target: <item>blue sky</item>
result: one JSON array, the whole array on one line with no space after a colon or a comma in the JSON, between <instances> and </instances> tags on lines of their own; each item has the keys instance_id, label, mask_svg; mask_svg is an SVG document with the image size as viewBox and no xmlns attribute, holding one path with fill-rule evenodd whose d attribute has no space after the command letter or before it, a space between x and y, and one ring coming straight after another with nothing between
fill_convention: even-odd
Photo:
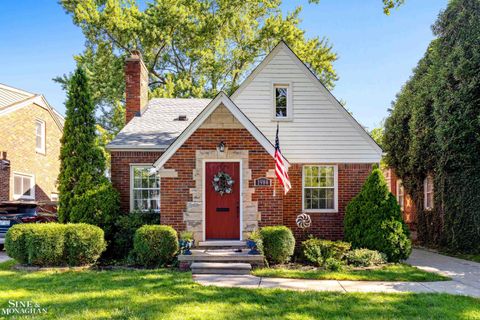
<instances>
[{"instance_id":1,"label":"blue sky","mask_svg":"<svg viewBox=\"0 0 480 320\"><path fill-rule=\"evenodd\" d=\"M448 0L406 0L405 4L389 16L383 15L381 0L321 0L319 5L311 5L304 1L291 1L282 4L284 11L291 10L298 4L304 5L302 28L306 30L308 36L327 37L339 57L334 66L340 78L333 92L336 97L347 102L347 107L354 115L359 122L371 129L379 124L387 114L387 109L419 60L433 37L430 27L436 19L439 11L446 7ZM49 102L61 113L65 112L64 102L66 94L57 83L51 81L55 76L71 72L75 66L73 56L83 50L84 39L80 29L74 25L57 2L52 0L2 0L0 4L0 72L0 82L32 92L44 94Z\"/></svg>"}]
</instances>

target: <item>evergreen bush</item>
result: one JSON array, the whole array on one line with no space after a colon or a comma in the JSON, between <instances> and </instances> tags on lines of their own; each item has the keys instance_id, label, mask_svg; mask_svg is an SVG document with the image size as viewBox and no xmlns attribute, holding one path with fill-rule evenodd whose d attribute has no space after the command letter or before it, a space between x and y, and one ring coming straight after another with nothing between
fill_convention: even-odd
<instances>
[{"instance_id":1,"label":"evergreen bush","mask_svg":"<svg viewBox=\"0 0 480 320\"><path fill-rule=\"evenodd\" d=\"M266 258L269 263L276 264L288 262L291 256L293 255L295 247L295 239L291 230L285 226L270 226L268 227L264 227L260 229L260 233L262 241L263 248L263 252Z\"/></svg>"},{"instance_id":2,"label":"evergreen bush","mask_svg":"<svg viewBox=\"0 0 480 320\"><path fill-rule=\"evenodd\" d=\"M409 238L409 229L403 221L400 208L394 196L389 192L382 173L380 169L374 168L357 196L353 198L347 206L344 222L345 240L351 242L354 248L366 248L379 251L385 254L389 262L397 262L401 260L407 259L411 252L411 242Z\"/></svg>"},{"instance_id":3,"label":"evergreen bush","mask_svg":"<svg viewBox=\"0 0 480 320\"><path fill-rule=\"evenodd\" d=\"M133 253L138 264L148 267L154 267L163 266L171 262L179 250L179 246L177 232L172 227L163 225L144 225L137 230L134 236Z\"/></svg>"},{"instance_id":4,"label":"evergreen bush","mask_svg":"<svg viewBox=\"0 0 480 320\"><path fill-rule=\"evenodd\" d=\"M327 259L332 258L339 260L343 260L344 256L351 249L351 244L347 242L339 241L333 241L315 238L310 238L302 243L302 251L304 256L308 261L317 265L321 266L325 265Z\"/></svg>"}]
</instances>

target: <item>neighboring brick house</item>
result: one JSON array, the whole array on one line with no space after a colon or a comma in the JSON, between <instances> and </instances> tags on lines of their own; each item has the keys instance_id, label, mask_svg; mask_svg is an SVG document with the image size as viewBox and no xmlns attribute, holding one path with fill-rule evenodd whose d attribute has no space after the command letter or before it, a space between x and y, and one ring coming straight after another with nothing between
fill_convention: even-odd
<instances>
[{"instance_id":1,"label":"neighboring brick house","mask_svg":"<svg viewBox=\"0 0 480 320\"><path fill-rule=\"evenodd\" d=\"M126 211L152 209L159 212L160 222L182 230L192 231L197 240L241 240L258 227L270 225L285 225L291 228L299 239L309 234L337 240L343 237L343 221L346 205L359 192L374 163L379 163L383 151L285 43L281 41L230 97L221 91L214 99L147 99L148 87L148 73L139 53L135 52L126 62L126 107L127 125L108 146L111 156L111 178L114 185L120 192L122 209ZM274 146L277 122L280 126L279 139L283 154L290 163L289 174L292 188L286 195L275 177ZM311 216L312 224L308 230L297 229L295 218L304 211ZM233 182L230 192L220 194L217 179L226 186Z\"/></svg>"},{"instance_id":2,"label":"neighboring brick house","mask_svg":"<svg viewBox=\"0 0 480 320\"><path fill-rule=\"evenodd\" d=\"M34 201L40 203L50 204L57 200L58 194L56 185L60 167L59 154L64 118L53 109L42 95L38 95L0 84L0 126L1 130L0 147L0 202L15 201Z\"/></svg>"},{"instance_id":3,"label":"neighboring brick house","mask_svg":"<svg viewBox=\"0 0 480 320\"><path fill-rule=\"evenodd\" d=\"M396 198L401 208L404 221L408 225L411 232L411 236L413 240L417 240L417 207L411 195L407 193L403 185L403 181L395 174L395 169L389 168L384 170L384 174L389 190ZM429 211L433 209L434 201L433 179L431 175L424 179L423 188L423 204L420 203L422 210Z\"/></svg>"}]
</instances>

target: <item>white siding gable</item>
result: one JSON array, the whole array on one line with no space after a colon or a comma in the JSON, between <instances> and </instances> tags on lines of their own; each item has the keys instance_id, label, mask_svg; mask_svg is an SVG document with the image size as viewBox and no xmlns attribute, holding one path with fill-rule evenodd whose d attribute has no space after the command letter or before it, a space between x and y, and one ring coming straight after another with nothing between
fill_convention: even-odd
<instances>
[{"instance_id":1,"label":"white siding gable","mask_svg":"<svg viewBox=\"0 0 480 320\"><path fill-rule=\"evenodd\" d=\"M291 163L374 163L380 161L382 151L368 134L338 102L288 47L285 43L281 42L252 73L232 96L232 100L273 144L275 139L276 122L273 111L273 85L289 83L292 96L292 121L280 121L280 143L282 152Z\"/></svg>"}]
</instances>

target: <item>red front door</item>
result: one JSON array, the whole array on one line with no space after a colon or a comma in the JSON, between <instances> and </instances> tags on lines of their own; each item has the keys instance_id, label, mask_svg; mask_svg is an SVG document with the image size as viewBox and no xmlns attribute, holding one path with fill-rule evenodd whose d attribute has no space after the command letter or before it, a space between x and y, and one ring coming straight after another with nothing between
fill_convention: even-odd
<instances>
[{"instance_id":1,"label":"red front door","mask_svg":"<svg viewBox=\"0 0 480 320\"><path fill-rule=\"evenodd\" d=\"M239 162L206 162L205 186L206 214L206 240L224 240L222 239L236 240L240 240L240 181ZM234 182L232 186L231 193L224 193L223 195L215 191L213 182L215 177L219 172L223 172L229 175Z\"/></svg>"}]
</instances>

